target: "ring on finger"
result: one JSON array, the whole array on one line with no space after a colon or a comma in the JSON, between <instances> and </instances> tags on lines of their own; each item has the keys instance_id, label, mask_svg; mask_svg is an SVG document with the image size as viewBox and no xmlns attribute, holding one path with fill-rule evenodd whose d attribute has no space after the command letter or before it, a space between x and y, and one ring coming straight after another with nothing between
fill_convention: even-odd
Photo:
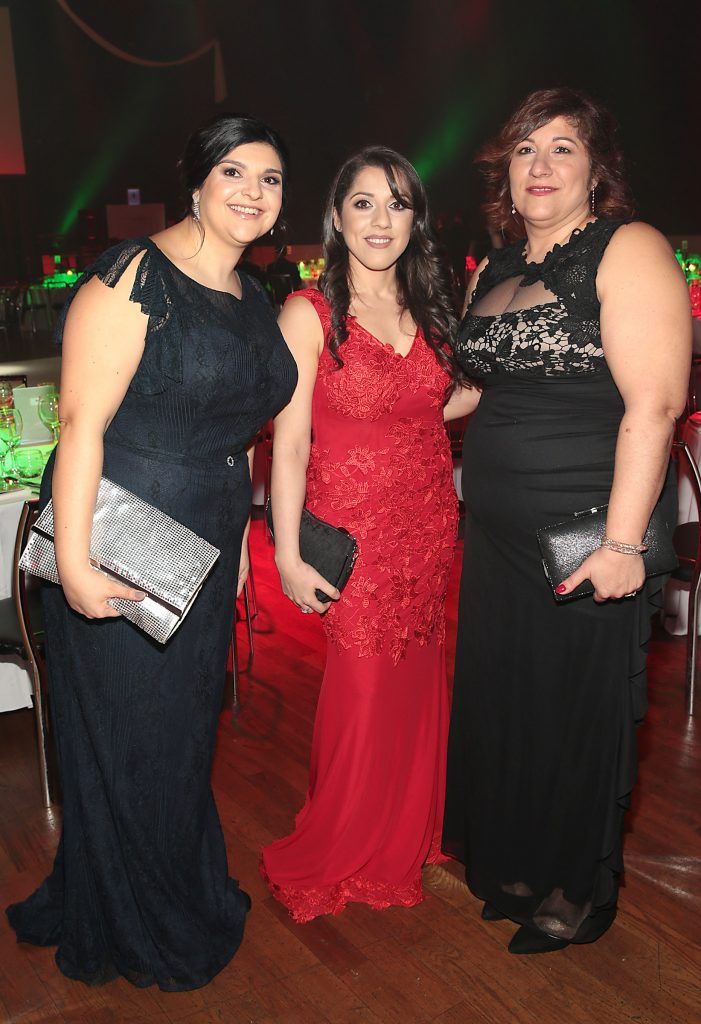
<instances>
[{"instance_id":1,"label":"ring on finger","mask_svg":"<svg viewBox=\"0 0 701 1024\"><path fill-rule=\"evenodd\" d=\"M632 598L636 596L638 591L634 591L632 592L624 595L624 598Z\"/></svg>"}]
</instances>

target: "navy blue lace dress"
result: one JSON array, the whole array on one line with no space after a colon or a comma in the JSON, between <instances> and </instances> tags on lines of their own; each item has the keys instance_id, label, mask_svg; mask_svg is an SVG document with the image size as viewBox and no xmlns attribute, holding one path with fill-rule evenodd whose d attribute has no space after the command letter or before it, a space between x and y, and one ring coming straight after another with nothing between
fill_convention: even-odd
<instances>
[{"instance_id":1,"label":"navy blue lace dress","mask_svg":"<svg viewBox=\"0 0 701 1024\"><path fill-rule=\"evenodd\" d=\"M296 369L261 286L242 274L242 299L199 285L173 265L148 238L116 245L91 266L78 286L95 275L112 288L131 261L145 249L130 297L149 317L144 356L104 439L104 474L177 519L221 549L221 554L186 620L164 648L123 619L87 620L70 610L59 587L46 586L44 596L51 701L64 799L63 834L52 873L32 896L7 910L19 941L58 946L55 962L67 976L95 984L120 974L138 986L156 984L169 992L200 987L229 962L241 942L249 900L228 873L224 840L210 784L211 763L223 690L242 537L250 506L250 482L245 448L262 424L288 402L296 382ZM52 464L44 477L42 499L49 500Z\"/></svg>"},{"instance_id":2,"label":"navy blue lace dress","mask_svg":"<svg viewBox=\"0 0 701 1024\"><path fill-rule=\"evenodd\" d=\"M543 572L536 530L566 520L576 512L607 503L612 483L616 443L624 406L602 351L596 274L606 246L622 222L600 218L552 250L541 264L527 264L520 243L491 253L457 338L457 357L468 374L482 379L484 393L465 433L463 472L466 520L444 826L443 850L464 862L471 891L511 919L572 942L593 942L611 925L616 913L619 875L622 870L622 825L636 775L635 727L646 711L645 644L650 632L650 613L664 580L650 578L635 599L598 604L590 597L558 605ZM670 472L661 498L668 522L676 523L674 482Z\"/></svg>"}]
</instances>

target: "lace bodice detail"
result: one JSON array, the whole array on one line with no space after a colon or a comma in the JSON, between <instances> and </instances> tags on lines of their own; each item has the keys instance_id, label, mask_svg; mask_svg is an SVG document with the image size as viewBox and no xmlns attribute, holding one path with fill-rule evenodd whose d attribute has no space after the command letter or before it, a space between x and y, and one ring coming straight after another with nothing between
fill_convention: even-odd
<instances>
[{"instance_id":1,"label":"lace bodice detail","mask_svg":"<svg viewBox=\"0 0 701 1024\"><path fill-rule=\"evenodd\" d=\"M564 377L582 374L598 374L607 370L601 340L599 302L596 289L596 276L605 248L622 221L600 218L574 233L567 243L554 246L541 263L527 263L524 252L524 240L492 252L481 274L456 340L456 356L465 372L475 378L487 378L496 374L514 374L542 377Z\"/></svg>"},{"instance_id":2,"label":"lace bodice detail","mask_svg":"<svg viewBox=\"0 0 701 1024\"><path fill-rule=\"evenodd\" d=\"M421 646L444 632L444 598L453 557L457 514L450 448L443 421L443 404L448 377L419 331L406 358L401 356L349 317L349 336L339 349L344 365L339 370L326 343L320 359L312 406L312 443L307 478L307 502L311 512L350 531L359 543L359 558L339 604L332 606L322 619L330 642L363 658L387 652L396 664L403 658L411 641ZM330 326L330 308L320 291L298 292L314 305L326 336Z\"/></svg>"},{"instance_id":3,"label":"lace bodice detail","mask_svg":"<svg viewBox=\"0 0 701 1024\"><path fill-rule=\"evenodd\" d=\"M277 325L273 309L258 281L241 272L242 298L209 288L191 278L170 261L150 238L123 241L105 252L85 271L71 293L56 328L56 339L60 344L71 303L85 283L96 277L113 289L134 259L140 259L129 297L147 317L143 355L121 403L105 435L104 441L189 462L218 460L224 465L228 456L242 453L266 420L275 414L289 401L297 380L296 366Z\"/></svg>"}]
</instances>

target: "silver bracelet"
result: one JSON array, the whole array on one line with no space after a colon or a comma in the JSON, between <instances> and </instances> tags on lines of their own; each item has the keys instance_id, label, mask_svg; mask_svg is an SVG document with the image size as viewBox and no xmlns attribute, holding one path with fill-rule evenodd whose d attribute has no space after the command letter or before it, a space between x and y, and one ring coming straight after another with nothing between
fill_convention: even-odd
<instances>
[{"instance_id":1,"label":"silver bracelet","mask_svg":"<svg viewBox=\"0 0 701 1024\"><path fill-rule=\"evenodd\" d=\"M645 553L648 549L650 545L644 544L628 544L615 540L604 535L600 546L621 554L636 555Z\"/></svg>"}]
</instances>

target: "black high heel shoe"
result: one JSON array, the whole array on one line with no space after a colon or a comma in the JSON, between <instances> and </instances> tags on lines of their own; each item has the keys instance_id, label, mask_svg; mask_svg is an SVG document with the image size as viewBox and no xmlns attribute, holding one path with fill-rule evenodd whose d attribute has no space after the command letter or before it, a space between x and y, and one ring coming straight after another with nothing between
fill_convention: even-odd
<instances>
[{"instance_id":1,"label":"black high heel shoe","mask_svg":"<svg viewBox=\"0 0 701 1024\"><path fill-rule=\"evenodd\" d=\"M508 945L508 952L518 955L546 953L563 949L570 944L568 940L559 939L540 931L522 925L514 934Z\"/></svg>"},{"instance_id":2,"label":"black high heel shoe","mask_svg":"<svg viewBox=\"0 0 701 1024\"><path fill-rule=\"evenodd\" d=\"M482 909L481 914L482 919L486 921L498 921L506 919L502 913L489 902L485 902Z\"/></svg>"}]
</instances>

